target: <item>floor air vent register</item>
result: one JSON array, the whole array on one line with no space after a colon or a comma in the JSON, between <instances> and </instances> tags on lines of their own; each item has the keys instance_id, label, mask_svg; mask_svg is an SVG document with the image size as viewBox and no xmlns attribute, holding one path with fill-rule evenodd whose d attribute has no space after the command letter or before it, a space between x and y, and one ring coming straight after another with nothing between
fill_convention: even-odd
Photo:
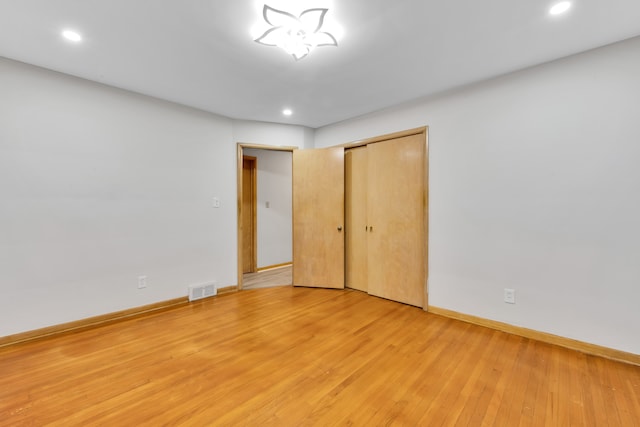
<instances>
[{"instance_id":1,"label":"floor air vent register","mask_svg":"<svg viewBox=\"0 0 640 427\"><path fill-rule=\"evenodd\" d=\"M189 292L188 296L190 301L193 301L217 295L217 290L215 282L209 283L189 286Z\"/></svg>"}]
</instances>

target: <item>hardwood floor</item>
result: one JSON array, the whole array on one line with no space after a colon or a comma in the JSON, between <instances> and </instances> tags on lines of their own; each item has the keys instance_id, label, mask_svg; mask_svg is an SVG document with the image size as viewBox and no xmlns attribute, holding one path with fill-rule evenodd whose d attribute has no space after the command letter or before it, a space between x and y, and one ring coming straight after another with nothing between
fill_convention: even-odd
<instances>
[{"instance_id":1,"label":"hardwood floor","mask_svg":"<svg viewBox=\"0 0 640 427\"><path fill-rule=\"evenodd\" d=\"M640 368L592 356L423 312L421 309L373 297L357 291L296 288L288 286L245 291L199 301L183 307L82 332L0 349L0 426L23 426L240 425L257 426L342 425L579 426L637 426L640 422Z\"/></svg>"},{"instance_id":2,"label":"hardwood floor","mask_svg":"<svg viewBox=\"0 0 640 427\"><path fill-rule=\"evenodd\" d=\"M243 290L288 285L292 284L292 265L287 265L254 273L245 273L243 276Z\"/></svg>"}]
</instances>

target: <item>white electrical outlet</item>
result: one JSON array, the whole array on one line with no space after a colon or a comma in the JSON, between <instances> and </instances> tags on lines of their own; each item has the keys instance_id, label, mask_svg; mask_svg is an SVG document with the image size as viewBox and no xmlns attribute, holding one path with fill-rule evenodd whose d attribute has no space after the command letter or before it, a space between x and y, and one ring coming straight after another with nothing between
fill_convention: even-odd
<instances>
[{"instance_id":1,"label":"white electrical outlet","mask_svg":"<svg viewBox=\"0 0 640 427\"><path fill-rule=\"evenodd\" d=\"M220 199L218 197L214 197L213 200L213 207L216 208L220 208L221 204Z\"/></svg>"},{"instance_id":2,"label":"white electrical outlet","mask_svg":"<svg viewBox=\"0 0 640 427\"><path fill-rule=\"evenodd\" d=\"M513 289L504 288L504 302L506 303L515 304L515 290Z\"/></svg>"},{"instance_id":3,"label":"white electrical outlet","mask_svg":"<svg viewBox=\"0 0 640 427\"><path fill-rule=\"evenodd\" d=\"M142 289L147 287L147 276L139 276L138 279L138 289Z\"/></svg>"}]
</instances>

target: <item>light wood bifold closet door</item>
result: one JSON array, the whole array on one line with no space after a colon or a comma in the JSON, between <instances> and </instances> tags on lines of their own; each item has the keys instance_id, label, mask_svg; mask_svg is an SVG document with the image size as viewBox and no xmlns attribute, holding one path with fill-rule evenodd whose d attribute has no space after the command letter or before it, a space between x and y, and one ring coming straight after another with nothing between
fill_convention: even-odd
<instances>
[{"instance_id":1,"label":"light wood bifold closet door","mask_svg":"<svg viewBox=\"0 0 640 427\"><path fill-rule=\"evenodd\" d=\"M427 170L426 130L380 138L346 150L341 147L311 150L296 150L293 154L293 232L294 236L293 257L293 282L295 286L338 288L347 287L367 292L372 295L420 307L426 304L426 211L427 205L426 178Z\"/></svg>"},{"instance_id":2,"label":"light wood bifold closet door","mask_svg":"<svg viewBox=\"0 0 640 427\"><path fill-rule=\"evenodd\" d=\"M368 232L367 215L367 146L363 146L345 150L345 260L346 268L345 283L346 287L366 292L368 287L367 236Z\"/></svg>"},{"instance_id":3,"label":"light wood bifold closet door","mask_svg":"<svg viewBox=\"0 0 640 427\"><path fill-rule=\"evenodd\" d=\"M420 307L424 306L426 279L425 252L426 248L425 231L425 134L418 134L375 143L367 145L367 215L368 231L367 235L368 283L367 290L369 294Z\"/></svg>"},{"instance_id":4,"label":"light wood bifold closet door","mask_svg":"<svg viewBox=\"0 0 640 427\"><path fill-rule=\"evenodd\" d=\"M333 148L293 151L293 286L333 288L344 288L344 150L341 146Z\"/></svg>"}]
</instances>

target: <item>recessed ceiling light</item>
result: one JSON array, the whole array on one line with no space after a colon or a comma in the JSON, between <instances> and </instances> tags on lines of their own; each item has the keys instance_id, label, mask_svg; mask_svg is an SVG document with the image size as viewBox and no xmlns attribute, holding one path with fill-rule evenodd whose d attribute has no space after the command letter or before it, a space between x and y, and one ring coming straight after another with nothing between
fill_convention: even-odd
<instances>
[{"instance_id":1,"label":"recessed ceiling light","mask_svg":"<svg viewBox=\"0 0 640 427\"><path fill-rule=\"evenodd\" d=\"M287 116L291 116L292 114L293 113L291 109L284 109L282 112L283 115Z\"/></svg>"},{"instance_id":2,"label":"recessed ceiling light","mask_svg":"<svg viewBox=\"0 0 640 427\"><path fill-rule=\"evenodd\" d=\"M74 42L79 42L82 40L82 36L78 33L72 30L64 30L62 33L63 37L68 40Z\"/></svg>"},{"instance_id":3,"label":"recessed ceiling light","mask_svg":"<svg viewBox=\"0 0 640 427\"><path fill-rule=\"evenodd\" d=\"M571 2L567 1L562 1L552 6L549 10L549 14L554 15L559 15L566 12L570 9L571 5Z\"/></svg>"}]
</instances>

